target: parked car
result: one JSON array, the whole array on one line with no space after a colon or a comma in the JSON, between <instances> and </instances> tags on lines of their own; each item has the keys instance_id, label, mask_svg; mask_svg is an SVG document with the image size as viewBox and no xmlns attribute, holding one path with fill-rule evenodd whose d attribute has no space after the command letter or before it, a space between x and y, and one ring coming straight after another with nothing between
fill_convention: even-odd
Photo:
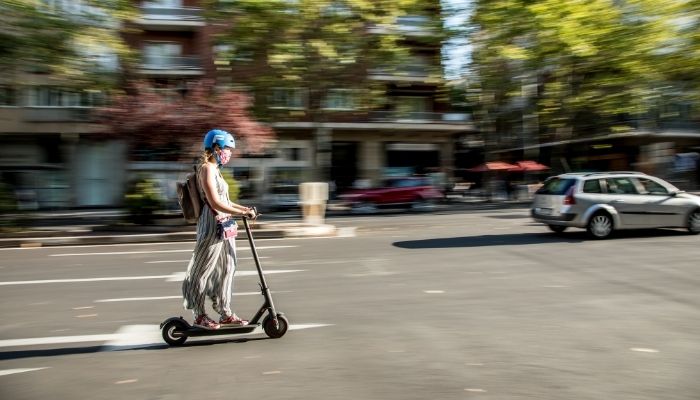
<instances>
[{"instance_id":1,"label":"parked car","mask_svg":"<svg viewBox=\"0 0 700 400\"><path fill-rule=\"evenodd\" d=\"M267 210L273 211L288 210L300 207L299 185L293 184L279 184L271 187L268 193L263 194L262 203Z\"/></svg>"},{"instance_id":2,"label":"parked car","mask_svg":"<svg viewBox=\"0 0 700 400\"><path fill-rule=\"evenodd\" d=\"M443 198L443 192L429 182L429 178L417 177L407 177L403 178L391 178L384 181L380 187L352 190L338 196L338 203L356 213L371 213L376 212L378 208L387 207L405 206L417 210L427 211L433 209L438 201Z\"/></svg>"},{"instance_id":3,"label":"parked car","mask_svg":"<svg viewBox=\"0 0 700 400\"><path fill-rule=\"evenodd\" d=\"M609 237L615 230L645 228L687 228L691 234L700 234L700 197L683 192L671 184L659 178L637 172L601 172L599 173L568 173L549 178L535 194L531 209L531 214L535 221L546 224L550 230L559 233L570 227L585 228L593 238L602 239Z\"/></svg>"}]
</instances>

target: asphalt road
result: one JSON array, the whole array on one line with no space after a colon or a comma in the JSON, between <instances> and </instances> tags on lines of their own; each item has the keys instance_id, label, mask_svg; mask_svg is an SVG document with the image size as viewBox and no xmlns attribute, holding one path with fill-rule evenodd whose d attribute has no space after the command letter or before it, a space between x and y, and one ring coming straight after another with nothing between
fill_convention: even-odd
<instances>
[{"instance_id":1,"label":"asphalt road","mask_svg":"<svg viewBox=\"0 0 700 400\"><path fill-rule=\"evenodd\" d=\"M183 398L358 399L562 399L667 400L700 398L700 342L699 237L674 230L631 232L606 241L588 240L582 230L557 236L530 221L524 209L460 212L336 217L331 222L341 227L358 227L353 237L264 240L256 241L278 309L288 316L293 327L282 339L268 339L263 335L191 339L182 347L170 348L162 343L157 325L169 316L191 316L180 306L180 281L194 243L172 243L0 250L0 308L4 323L0 328L0 399L179 399ZM234 303L238 315L251 316L261 302L247 244L239 242L240 274L236 281Z\"/></svg>"}]
</instances>

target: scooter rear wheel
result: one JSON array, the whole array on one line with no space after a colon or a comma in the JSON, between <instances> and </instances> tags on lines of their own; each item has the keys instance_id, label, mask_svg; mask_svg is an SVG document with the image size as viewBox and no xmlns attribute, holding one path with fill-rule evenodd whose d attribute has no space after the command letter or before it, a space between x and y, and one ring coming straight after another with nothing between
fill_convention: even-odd
<instances>
[{"instance_id":1,"label":"scooter rear wheel","mask_svg":"<svg viewBox=\"0 0 700 400\"><path fill-rule=\"evenodd\" d=\"M162 337L166 343L172 346L178 346L184 344L187 338L186 336L182 335L177 335L177 332L183 333L188 327L183 322L176 320L167 322L162 329Z\"/></svg>"},{"instance_id":2,"label":"scooter rear wheel","mask_svg":"<svg viewBox=\"0 0 700 400\"><path fill-rule=\"evenodd\" d=\"M281 315L277 315L278 326L276 326L272 317L268 315L263 322L263 328L265 332L269 337L274 339L282 337L286 332L288 328L289 324L287 318Z\"/></svg>"}]
</instances>

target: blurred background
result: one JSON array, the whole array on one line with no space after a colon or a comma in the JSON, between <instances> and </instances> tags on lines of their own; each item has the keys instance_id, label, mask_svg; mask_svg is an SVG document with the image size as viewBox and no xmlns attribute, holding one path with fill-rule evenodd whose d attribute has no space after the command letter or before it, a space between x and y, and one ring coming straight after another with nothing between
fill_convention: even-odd
<instances>
[{"instance_id":1,"label":"blurred background","mask_svg":"<svg viewBox=\"0 0 700 400\"><path fill-rule=\"evenodd\" d=\"M638 170L659 176L686 190L700 189L700 28L699 0L400 0L388 1L344 0L163 0L157 1L5 0L0 3L0 199L2 212L72 209L119 208L177 210L175 184L190 172L205 132L215 127L231 131L237 139L238 155L224 170L235 195L241 202L263 202L274 208L292 205L300 182L328 182L332 198L353 188L378 186L388 178L422 176L447 193L485 193L499 187L510 197L512 187L525 197L548 175L570 171Z\"/></svg>"}]
</instances>

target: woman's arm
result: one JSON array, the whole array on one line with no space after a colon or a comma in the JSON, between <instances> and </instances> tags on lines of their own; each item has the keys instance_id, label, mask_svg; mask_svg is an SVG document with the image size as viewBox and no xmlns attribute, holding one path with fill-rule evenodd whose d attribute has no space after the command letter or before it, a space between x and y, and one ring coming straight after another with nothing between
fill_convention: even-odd
<instances>
[{"instance_id":1,"label":"woman's arm","mask_svg":"<svg viewBox=\"0 0 700 400\"><path fill-rule=\"evenodd\" d=\"M201 167L200 175L201 181L201 185L209 205L216 210L230 214L245 215L250 216L251 209L234 203L227 203L219 198L216 188L216 181L217 167L209 164L206 164Z\"/></svg>"}]
</instances>

